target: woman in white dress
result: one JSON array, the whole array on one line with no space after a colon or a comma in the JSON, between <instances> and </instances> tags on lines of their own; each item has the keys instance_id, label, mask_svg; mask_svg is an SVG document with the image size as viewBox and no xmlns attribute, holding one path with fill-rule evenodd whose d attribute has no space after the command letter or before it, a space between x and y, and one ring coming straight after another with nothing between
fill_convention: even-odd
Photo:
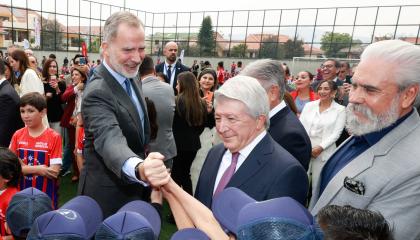
<instances>
[{"instance_id":1,"label":"woman in white dress","mask_svg":"<svg viewBox=\"0 0 420 240\"><path fill-rule=\"evenodd\" d=\"M314 190L319 178L322 169L326 162L336 149L335 143L344 127L345 123L345 107L340 105L334 101L335 96L337 92L337 85L332 80L322 80L316 89L320 99L306 104L300 116L300 120L302 123L310 138L312 146L312 156L308 173L311 180L312 190Z\"/></svg>"}]
</instances>

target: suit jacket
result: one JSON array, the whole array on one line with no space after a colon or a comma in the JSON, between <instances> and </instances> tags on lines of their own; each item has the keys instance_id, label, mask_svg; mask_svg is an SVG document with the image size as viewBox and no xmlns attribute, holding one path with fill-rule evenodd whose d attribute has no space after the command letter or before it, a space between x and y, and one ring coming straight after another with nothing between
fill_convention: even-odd
<instances>
[{"instance_id":1,"label":"suit jacket","mask_svg":"<svg viewBox=\"0 0 420 240\"><path fill-rule=\"evenodd\" d=\"M140 199L148 200L148 191L140 183L129 181L127 177L122 171L123 165L128 158L137 156L144 159L145 155L144 145L148 142L150 132L146 108L140 86L132 80L133 92L138 98L145 115L144 126L144 136L138 112L133 102L123 88L104 66L100 65L96 68L95 72L85 90L82 105L82 115L84 120L85 134L84 158L85 162L79 181L78 193L89 196L96 200L103 210L104 217L111 215L127 202Z\"/></svg>"},{"instance_id":2,"label":"suit jacket","mask_svg":"<svg viewBox=\"0 0 420 240\"><path fill-rule=\"evenodd\" d=\"M270 127L268 131L274 140L290 153L293 156L299 161L307 172L308 168L311 156L311 151L312 149L310 140L304 128L301 123L297 117L290 109L287 105L285 107L270 118Z\"/></svg>"},{"instance_id":3,"label":"suit jacket","mask_svg":"<svg viewBox=\"0 0 420 240\"><path fill-rule=\"evenodd\" d=\"M320 121L323 127L322 134L321 136L317 136L322 139L320 145L324 149L318 157L321 161L327 161L331 155L332 155L336 148L335 142L339 138L341 133L344 128L345 122L345 107L333 101L329 109L325 110L321 116L321 120ZM319 113L319 108L320 100L315 100L317 101L310 102L306 104L299 118L307 132L309 135L309 132L313 123L313 120L317 113Z\"/></svg>"},{"instance_id":4,"label":"suit jacket","mask_svg":"<svg viewBox=\"0 0 420 240\"><path fill-rule=\"evenodd\" d=\"M260 201L285 196L290 196L304 205L308 190L308 178L305 170L293 156L282 147L275 142L268 133L255 147L244 162L232 177L226 187L235 187L240 189L256 200ZM207 207L211 208L214 188L217 175L222 158L226 150L222 143L213 147L209 152L206 158L200 174L195 193L195 197Z\"/></svg>"},{"instance_id":5,"label":"suit jacket","mask_svg":"<svg viewBox=\"0 0 420 240\"><path fill-rule=\"evenodd\" d=\"M177 77L179 73L187 71L190 71L190 68L177 61L175 65L175 69L174 72L175 76L174 77L174 81L172 86L174 90L175 95L177 95L176 85L177 83ZM165 61L155 66L155 71L164 73ZM167 83L170 84L170 79L166 79L168 80Z\"/></svg>"},{"instance_id":6,"label":"suit jacket","mask_svg":"<svg viewBox=\"0 0 420 240\"><path fill-rule=\"evenodd\" d=\"M168 84L161 82L157 77L152 76L146 78L142 80L142 87L144 96L153 101L156 108L157 116L157 121L158 127L157 138L153 140L149 143L151 153L152 152L159 152L166 157L164 159L171 159L175 157L177 153L174 136L172 129L172 125L174 117L175 105L175 98L174 93L172 89Z\"/></svg>"},{"instance_id":7,"label":"suit jacket","mask_svg":"<svg viewBox=\"0 0 420 240\"><path fill-rule=\"evenodd\" d=\"M6 80L0 85L0 147L9 147L10 141L15 131L23 127L23 123L20 116L19 106L20 100L19 96L11 84Z\"/></svg>"},{"instance_id":8,"label":"suit jacket","mask_svg":"<svg viewBox=\"0 0 420 240\"><path fill-rule=\"evenodd\" d=\"M410 116L386 135L377 143L361 154L349 163L335 175L326 187L321 196L314 195L310 207L312 214L316 215L322 207L333 204L338 205L350 205L357 208L379 211L387 220L394 229L394 238L408 240L420 239L420 228L417 226L420 221L420 163L419 159L420 153L420 148L417 146L420 141L420 118L416 110ZM365 187L365 195L359 195L343 187L343 180L347 176L363 183ZM316 186L316 194L319 194L320 183L318 182Z\"/></svg>"}]
</instances>

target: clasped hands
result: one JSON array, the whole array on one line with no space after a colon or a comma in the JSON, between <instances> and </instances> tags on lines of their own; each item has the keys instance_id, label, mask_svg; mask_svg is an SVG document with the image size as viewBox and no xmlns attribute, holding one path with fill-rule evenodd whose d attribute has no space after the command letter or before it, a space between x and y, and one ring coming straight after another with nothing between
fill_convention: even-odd
<instances>
[{"instance_id":1,"label":"clasped hands","mask_svg":"<svg viewBox=\"0 0 420 240\"><path fill-rule=\"evenodd\" d=\"M157 152L151 152L143 162L139 166L139 171L141 180L148 182L153 188L158 188L166 184L170 181L170 174L165 165L164 164L164 156Z\"/></svg>"}]
</instances>

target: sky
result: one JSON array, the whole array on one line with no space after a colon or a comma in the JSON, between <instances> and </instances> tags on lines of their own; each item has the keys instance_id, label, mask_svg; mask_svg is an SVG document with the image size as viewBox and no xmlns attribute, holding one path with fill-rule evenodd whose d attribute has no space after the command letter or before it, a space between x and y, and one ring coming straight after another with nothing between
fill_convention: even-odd
<instances>
[{"instance_id":1,"label":"sky","mask_svg":"<svg viewBox=\"0 0 420 240\"><path fill-rule=\"evenodd\" d=\"M420 5L420 0L244 0L240 1L226 0L212 0L208 1L186 0L175 1L167 0L149 1L151 0L125 0L126 7L153 12L169 12L192 11L206 11L229 10L247 10L270 9L310 8L336 7L375 6L402 5ZM124 4L124 0L103 0L99 2L107 2Z\"/></svg>"}]
</instances>

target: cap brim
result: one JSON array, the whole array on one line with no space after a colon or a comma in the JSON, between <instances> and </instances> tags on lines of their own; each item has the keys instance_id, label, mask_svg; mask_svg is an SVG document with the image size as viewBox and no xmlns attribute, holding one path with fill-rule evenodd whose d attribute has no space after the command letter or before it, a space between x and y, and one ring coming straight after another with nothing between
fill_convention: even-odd
<instances>
[{"instance_id":1,"label":"cap brim","mask_svg":"<svg viewBox=\"0 0 420 240\"><path fill-rule=\"evenodd\" d=\"M136 200L130 202L126 204L118 210L118 212L129 211L135 212L145 217L150 224L155 235L157 237L159 236L161 228L161 219L159 214L155 208L149 203L140 200Z\"/></svg>"},{"instance_id":2,"label":"cap brim","mask_svg":"<svg viewBox=\"0 0 420 240\"><path fill-rule=\"evenodd\" d=\"M98 226L101 224L103 217L102 211L100 207L96 201L91 198L87 196L77 196L66 203L59 209L68 209L72 210L76 212L80 215L83 220L85 224L88 237L92 237L94 236Z\"/></svg>"},{"instance_id":3,"label":"cap brim","mask_svg":"<svg viewBox=\"0 0 420 240\"><path fill-rule=\"evenodd\" d=\"M210 238L202 231L196 228L188 228L177 231L175 234L173 234L170 240L210 240Z\"/></svg>"},{"instance_id":4,"label":"cap brim","mask_svg":"<svg viewBox=\"0 0 420 240\"><path fill-rule=\"evenodd\" d=\"M307 226L312 225L313 223L313 217L307 209L295 200L289 197L280 197L278 198L272 199L260 202L256 202L248 204L239 213L237 222L238 226L240 226L259 219L270 218L274 217L290 219L297 221Z\"/></svg>"},{"instance_id":5,"label":"cap brim","mask_svg":"<svg viewBox=\"0 0 420 240\"><path fill-rule=\"evenodd\" d=\"M236 188L231 187L227 188L220 193L213 199L212 210L214 215L221 225L232 233L237 234L238 225L237 221L240 210L245 206L250 203L257 202L242 191Z\"/></svg>"}]
</instances>

